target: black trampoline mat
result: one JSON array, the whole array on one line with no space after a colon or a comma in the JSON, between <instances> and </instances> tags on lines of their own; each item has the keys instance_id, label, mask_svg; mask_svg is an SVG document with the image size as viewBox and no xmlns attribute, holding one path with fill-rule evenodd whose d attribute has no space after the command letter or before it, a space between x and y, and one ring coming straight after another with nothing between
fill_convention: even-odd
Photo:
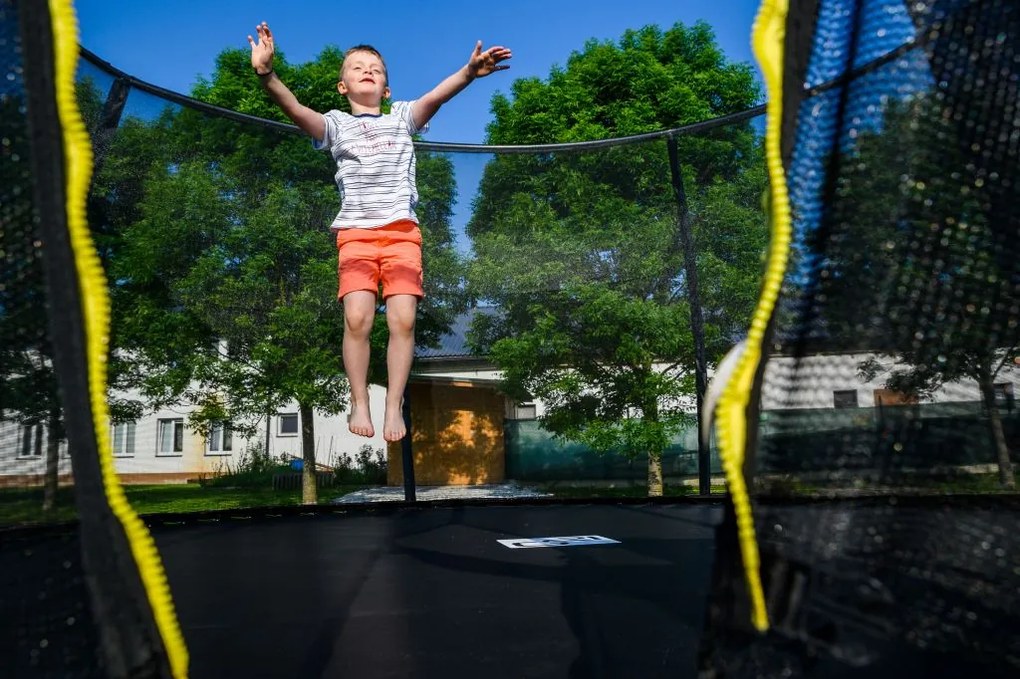
<instances>
[{"instance_id":1,"label":"black trampoline mat","mask_svg":"<svg viewBox=\"0 0 1020 679\"><path fill-rule=\"evenodd\" d=\"M714 529L722 510L715 505L597 505L447 506L226 521L154 528L191 656L191 675L195 679L237 677L516 677L694 677L713 556ZM508 549L498 539L598 535L620 543L550 548Z\"/></svg>"}]
</instances>

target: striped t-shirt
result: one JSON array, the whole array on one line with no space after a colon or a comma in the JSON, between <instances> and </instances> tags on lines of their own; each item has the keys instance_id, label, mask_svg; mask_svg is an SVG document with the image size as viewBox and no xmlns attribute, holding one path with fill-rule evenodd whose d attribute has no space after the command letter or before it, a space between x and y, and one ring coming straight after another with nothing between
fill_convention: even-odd
<instances>
[{"instance_id":1,"label":"striped t-shirt","mask_svg":"<svg viewBox=\"0 0 1020 679\"><path fill-rule=\"evenodd\" d=\"M335 178L341 197L341 209L331 225L332 229L361 228L376 228L400 220L417 221L414 209L418 201L415 172L415 154L411 135L428 130L428 124L419 129L415 126L412 114L412 102L397 102L392 104L390 113L377 115L369 114L352 115L334 109L324 114L325 131L323 140L312 140L316 149L329 149L337 165Z\"/></svg>"}]
</instances>

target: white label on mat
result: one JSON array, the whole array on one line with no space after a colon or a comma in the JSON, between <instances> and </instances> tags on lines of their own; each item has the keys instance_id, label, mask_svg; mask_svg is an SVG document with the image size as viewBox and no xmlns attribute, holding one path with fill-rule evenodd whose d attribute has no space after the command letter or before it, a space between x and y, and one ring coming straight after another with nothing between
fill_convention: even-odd
<instances>
[{"instance_id":1,"label":"white label on mat","mask_svg":"<svg viewBox=\"0 0 1020 679\"><path fill-rule=\"evenodd\" d=\"M566 547L605 544L619 544L619 541L597 535L580 535L578 536L564 536L533 538L502 539L497 541L510 549L522 549L548 547Z\"/></svg>"}]
</instances>

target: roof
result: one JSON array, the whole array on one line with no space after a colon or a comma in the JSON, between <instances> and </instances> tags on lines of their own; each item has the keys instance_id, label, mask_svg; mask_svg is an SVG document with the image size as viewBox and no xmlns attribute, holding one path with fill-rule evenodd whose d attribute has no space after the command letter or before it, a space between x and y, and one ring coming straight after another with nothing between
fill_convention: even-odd
<instances>
[{"instance_id":1,"label":"roof","mask_svg":"<svg viewBox=\"0 0 1020 679\"><path fill-rule=\"evenodd\" d=\"M437 347L416 346L415 357L419 359L448 359L485 358L473 353L470 349L467 342L467 335L477 314L494 315L496 311L495 307L474 307L456 317L451 324L449 331L441 337Z\"/></svg>"}]
</instances>

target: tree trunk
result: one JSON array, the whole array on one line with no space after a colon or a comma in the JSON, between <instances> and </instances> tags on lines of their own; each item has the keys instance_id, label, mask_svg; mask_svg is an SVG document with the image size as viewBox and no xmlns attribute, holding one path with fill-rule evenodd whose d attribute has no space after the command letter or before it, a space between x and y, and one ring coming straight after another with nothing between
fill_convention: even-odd
<instances>
[{"instance_id":1,"label":"tree trunk","mask_svg":"<svg viewBox=\"0 0 1020 679\"><path fill-rule=\"evenodd\" d=\"M979 384L982 398L989 415L989 424L992 437L995 445L999 470L1000 484L1007 489L1015 489L1015 477L1003 429L1001 417L995 402L994 386L990 375L981 377Z\"/></svg>"},{"instance_id":2,"label":"tree trunk","mask_svg":"<svg viewBox=\"0 0 1020 679\"><path fill-rule=\"evenodd\" d=\"M314 439L313 409L303 404L299 404L302 435L302 455L303 459L302 472L302 503L308 505L317 504L317 481Z\"/></svg>"},{"instance_id":3,"label":"tree trunk","mask_svg":"<svg viewBox=\"0 0 1020 679\"><path fill-rule=\"evenodd\" d=\"M59 476L59 444L62 437L62 432L60 424L60 411L50 412L47 424L46 466L44 478L43 511L48 512L55 508Z\"/></svg>"},{"instance_id":4,"label":"tree trunk","mask_svg":"<svg viewBox=\"0 0 1020 679\"><path fill-rule=\"evenodd\" d=\"M663 483L662 454L663 450L660 444L655 449L648 452L648 497L662 497L664 492ZM658 422L658 405L653 395L642 407L643 419L650 424ZM647 373L651 373L651 365L647 364L646 369Z\"/></svg>"},{"instance_id":5,"label":"tree trunk","mask_svg":"<svg viewBox=\"0 0 1020 679\"><path fill-rule=\"evenodd\" d=\"M663 497L663 491L662 451L650 451L648 455L648 497Z\"/></svg>"},{"instance_id":6,"label":"tree trunk","mask_svg":"<svg viewBox=\"0 0 1020 679\"><path fill-rule=\"evenodd\" d=\"M696 419L699 428L698 453L699 493L705 495L710 493L711 466L708 436L701 431L703 406L708 383L703 311L700 296L697 263L697 249L693 237L693 219L688 206L676 138L671 136L666 140L673 188L678 210L678 238L684 253L684 267L687 298L690 309L690 329L694 344L696 398ZM661 487L661 455L659 463Z\"/></svg>"},{"instance_id":7,"label":"tree trunk","mask_svg":"<svg viewBox=\"0 0 1020 679\"><path fill-rule=\"evenodd\" d=\"M272 412L267 410L266 415L264 450L266 459L269 459L270 455L270 440L272 416Z\"/></svg>"}]
</instances>

